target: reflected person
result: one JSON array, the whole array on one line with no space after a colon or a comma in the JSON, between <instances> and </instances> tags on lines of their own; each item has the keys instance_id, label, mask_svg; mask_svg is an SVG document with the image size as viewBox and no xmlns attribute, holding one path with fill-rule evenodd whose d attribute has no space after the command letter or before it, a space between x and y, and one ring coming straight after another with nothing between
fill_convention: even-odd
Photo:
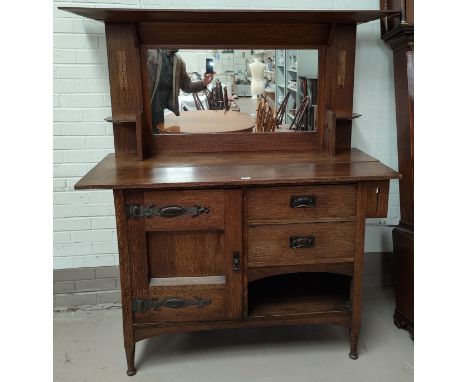
<instances>
[{"instance_id":1,"label":"reflected person","mask_svg":"<svg viewBox=\"0 0 468 382\"><path fill-rule=\"evenodd\" d=\"M197 93L207 88L207 85L213 81L213 74L209 74L205 73L204 79L200 81L192 82L186 71L186 65L182 58L176 54L179 49L150 49L148 52L148 64L150 87L151 100L152 122L153 130L158 123L164 122L164 108L168 109L178 116L180 115L178 96L181 88L185 93Z\"/></svg>"}]
</instances>

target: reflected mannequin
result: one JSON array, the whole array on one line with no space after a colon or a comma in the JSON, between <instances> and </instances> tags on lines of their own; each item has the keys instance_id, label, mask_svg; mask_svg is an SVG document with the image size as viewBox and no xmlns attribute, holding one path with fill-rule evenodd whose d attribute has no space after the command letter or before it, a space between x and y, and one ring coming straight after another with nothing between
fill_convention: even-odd
<instances>
[{"instance_id":1,"label":"reflected mannequin","mask_svg":"<svg viewBox=\"0 0 468 382\"><path fill-rule=\"evenodd\" d=\"M255 58L255 61L249 64L249 68L252 75L251 90L252 98L258 98L259 95L263 94L265 87L265 83L264 74L266 65L258 60L258 58Z\"/></svg>"},{"instance_id":2,"label":"reflected mannequin","mask_svg":"<svg viewBox=\"0 0 468 382\"><path fill-rule=\"evenodd\" d=\"M186 65L180 56L176 54L179 49L148 49L148 67L149 75L151 100L152 122L153 130L158 123L164 122L164 108L168 109L178 116L180 115L178 98L180 89L188 93L196 93L206 89L208 84L213 80L213 74L205 74L204 79L200 81L192 82L186 71Z\"/></svg>"}]
</instances>

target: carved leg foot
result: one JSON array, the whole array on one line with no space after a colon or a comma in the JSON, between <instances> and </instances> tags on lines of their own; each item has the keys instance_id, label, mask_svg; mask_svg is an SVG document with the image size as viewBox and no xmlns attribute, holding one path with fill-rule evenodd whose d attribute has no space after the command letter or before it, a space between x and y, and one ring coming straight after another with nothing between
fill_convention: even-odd
<instances>
[{"instance_id":1,"label":"carved leg foot","mask_svg":"<svg viewBox=\"0 0 468 382\"><path fill-rule=\"evenodd\" d=\"M358 342L359 333L353 332L353 330L350 330L350 350L349 357L354 360L357 360L358 358L358 352L357 348Z\"/></svg>"},{"instance_id":2,"label":"carved leg foot","mask_svg":"<svg viewBox=\"0 0 468 382\"><path fill-rule=\"evenodd\" d=\"M134 365L135 351L135 344L130 345L125 347L127 362L127 374L128 376L132 376L136 374L136 370Z\"/></svg>"}]
</instances>

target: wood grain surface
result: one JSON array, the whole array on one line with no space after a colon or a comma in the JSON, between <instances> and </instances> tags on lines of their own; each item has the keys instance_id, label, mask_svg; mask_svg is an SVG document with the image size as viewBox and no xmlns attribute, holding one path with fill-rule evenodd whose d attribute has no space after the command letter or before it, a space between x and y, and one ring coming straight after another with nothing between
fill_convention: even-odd
<instances>
[{"instance_id":1,"label":"wood grain surface","mask_svg":"<svg viewBox=\"0 0 468 382\"><path fill-rule=\"evenodd\" d=\"M315 264L304 264L276 265L272 266L250 267L247 269L248 281L251 282L262 278L284 274L304 272L326 272L352 276L354 271L354 261L341 261L339 262L323 262Z\"/></svg>"},{"instance_id":2,"label":"wood grain surface","mask_svg":"<svg viewBox=\"0 0 468 382\"><path fill-rule=\"evenodd\" d=\"M163 307L158 310L154 310L150 312L150 320L155 322L174 321L198 321L224 319L226 318L226 300L225 285L221 284L206 284L204 285L163 286L153 286L149 287L150 295L151 299L163 300L165 298L178 298L192 301L198 297L205 300L209 300L209 304L200 307L195 305L176 309L168 307Z\"/></svg>"},{"instance_id":3,"label":"wood grain surface","mask_svg":"<svg viewBox=\"0 0 468 382\"><path fill-rule=\"evenodd\" d=\"M185 214L170 218L157 216L144 220L146 231L168 231L175 230L180 231L214 229L224 230L224 216L225 212L224 205L224 200L225 196L223 190L200 190L194 191L186 190L182 190L177 192L169 191L150 191L144 192L144 207L154 206L158 208L170 206L179 206L185 208L190 208L197 206L208 208L209 211L194 217L190 214Z\"/></svg>"},{"instance_id":4,"label":"wood grain surface","mask_svg":"<svg viewBox=\"0 0 468 382\"><path fill-rule=\"evenodd\" d=\"M225 274L224 239L222 232L216 231L197 231L193 232L179 231L174 232L155 232L147 233L147 239L149 271L149 276L153 278L174 277L215 276Z\"/></svg>"},{"instance_id":5,"label":"wood grain surface","mask_svg":"<svg viewBox=\"0 0 468 382\"><path fill-rule=\"evenodd\" d=\"M313 264L323 262L330 262L353 261L354 255L355 229L355 223L351 222L335 223L296 224L282 225L269 225L250 227L248 231L249 239L248 252L249 256L248 263L250 267L286 265ZM315 236L315 244L313 248L290 248L290 236Z\"/></svg>"},{"instance_id":6,"label":"wood grain surface","mask_svg":"<svg viewBox=\"0 0 468 382\"><path fill-rule=\"evenodd\" d=\"M264 185L279 185L317 183L352 182L367 180L397 179L401 176L393 170L368 156L358 159L353 155L345 154L337 159L323 156L317 151L310 151L306 155L292 152L287 155L283 155L276 158L274 154L270 157L263 155L257 157L257 153L249 153L239 154L240 160L236 161L236 155L231 156L232 162L228 163L219 157L225 157L225 153L207 154L200 165L196 162L199 155L194 156L190 164L190 155L183 156L188 166L182 166L179 159L171 163L170 157L166 157L164 164L158 163L158 156L139 162L135 156L123 156L117 157L111 153L105 158L75 185L75 189L160 189L245 186Z\"/></svg>"},{"instance_id":7,"label":"wood grain surface","mask_svg":"<svg viewBox=\"0 0 468 382\"><path fill-rule=\"evenodd\" d=\"M264 132L260 134L241 134L237 133L209 134L157 134L152 136L152 153L164 154L185 153L189 152L194 153L244 152L275 151L283 151L286 147L288 151L294 151L298 152L306 150L316 150L320 148L319 132L296 132L284 134L280 134L277 132Z\"/></svg>"},{"instance_id":8,"label":"wood grain surface","mask_svg":"<svg viewBox=\"0 0 468 382\"><path fill-rule=\"evenodd\" d=\"M355 216L356 210L355 206L356 192L356 185L349 185L337 186L325 185L323 186L301 187L261 187L247 190L247 202L248 220L250 223L254 221L259 224L258 221L290 220L295 221L306 219L349 218ZM315 202L314 206L310 207L296 208L291 207L291 197L298 197L303 196L314 198Z\"/></svg>"},{"instance_id":9,"label":"wood grain surface","mask_svg":"<svg viewBox=\"0 0 468 382\"><path fill-rule=\"evenodd\" d=\"M135 338L137 342L160 334L210 330L233 328L244 328L264 326L312 325L315 324L340 325L345 327L349 327L351 320L351 311L333 311L331 312L317 312L292 315L285 317L279 315L259 316L250 317L239 320L218 320L210 321L208 320L200 322L195 321L179 322L166 322L139 324L134 324Z\"/></svg>"}]
</instances>

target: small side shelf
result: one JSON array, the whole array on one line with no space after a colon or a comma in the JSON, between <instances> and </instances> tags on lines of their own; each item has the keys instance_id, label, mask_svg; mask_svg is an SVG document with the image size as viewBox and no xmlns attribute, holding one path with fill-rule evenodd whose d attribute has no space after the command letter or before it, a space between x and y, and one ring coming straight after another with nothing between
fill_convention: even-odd
<instances>
[{"instance_id":1,"label":"small side shelf","mask_svg":"<svg viewBox=\"0 0 468 382\"><path fill-rule=\"evenodd\" d=\"M105 121L112 123L120 124L127 123L136 123L137 119L136 116L126 116L116 117L110 116L106 118L105 117Z\"/></svg>"},{"instance_id":2,"label":"small side shelf","mask_svg":"<svg viewBox=\"0 0 468 382\"><path fill-rule=\"evenodd\" d=\"M360 115L362 114L354 113L350 114L352 115L347 114L343 114L337 113L336 115L336 119L341 120L349 120L356 119L362 116Z\"/></svg>"},{"instance_id":3,"label":"small side shelf","mask_svg":"<svg viewBox=\"0 0 468 382\"><path fill-rule=\"evenodd\" d=\"M260 317L332 313L348 313L352 311L349 300L350 294L350 277L338 274L326 273L302 272L268 277L249 283L248 290L248 317Z\"/></svg>"},{"instance_id":4,"label":"small side shelf","mask_svg":"<svg viewBox=\"0 0 468 382\"><path fill-rule=\"evenodd\" d=\"M132 153L136 152L139 160L144 160L149 153L148 143L144 144L144 135L148 133L145 130L145 123L146 123L144 115L142 111L141 111L134 115L112 116L105 118L105 121L113 123L114 135L114 142L116 153Z\"/></svg>"}]
</instances>

